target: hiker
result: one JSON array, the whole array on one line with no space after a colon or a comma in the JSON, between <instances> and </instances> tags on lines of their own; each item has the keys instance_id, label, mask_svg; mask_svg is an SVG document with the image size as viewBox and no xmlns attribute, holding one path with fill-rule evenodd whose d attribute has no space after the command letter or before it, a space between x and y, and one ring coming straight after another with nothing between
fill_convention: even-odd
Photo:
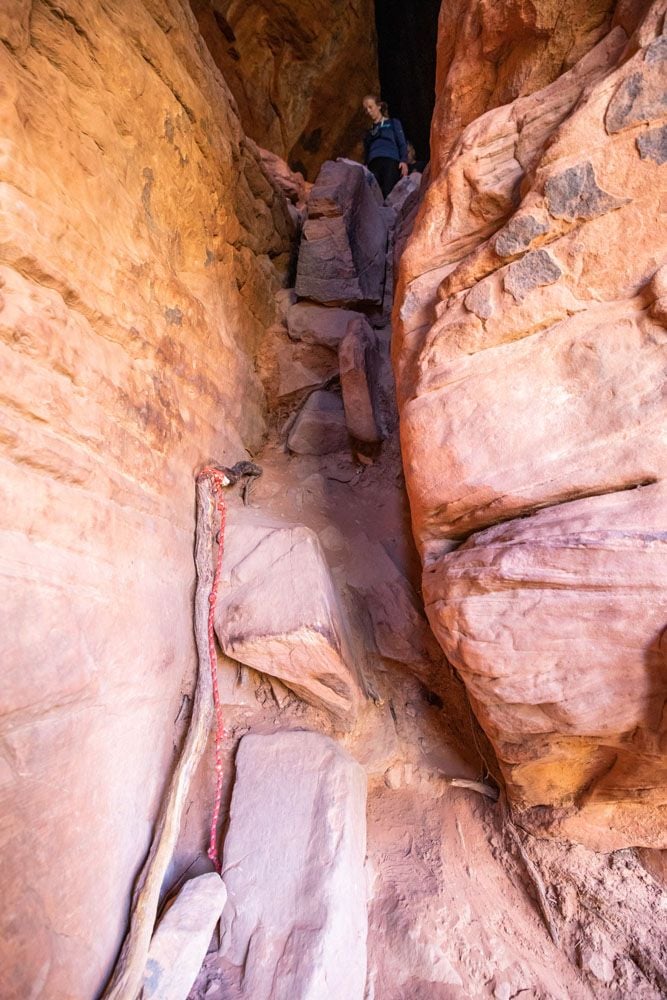
<instances>
[{"instance_id":1,"label":"hiker","mask_svg":"<svg viewBox=\"0 0 667 1000\"><path fill-rule=\"evenodd\" d=\"M389 118L387 104L374 95L367 95L363 101L363 107L373 124L364 137L364 162L375 177L382 191L383 197L386 198L400 178L408 175L407 150L406 141L400 120Z\"/></svg>"}]
</instances>

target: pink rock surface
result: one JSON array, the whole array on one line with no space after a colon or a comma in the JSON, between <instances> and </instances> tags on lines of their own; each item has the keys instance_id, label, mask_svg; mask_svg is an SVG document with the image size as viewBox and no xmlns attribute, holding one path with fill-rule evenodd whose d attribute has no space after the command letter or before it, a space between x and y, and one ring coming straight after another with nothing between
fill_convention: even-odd
<instances>
[{"instance_id":1,"label":"pink rock surface","mask_svg":"<svg viewBox=\"0 0 667 1000\"><path fill-rule=\"evenodd\" d=\"M366 975L366 884L364 865L366 850L366 776L360 765L332 740L317 732L283 732L266 736L252 735L242 738L236 760L236 775L223 860L224 876L229 895L222 922L221 955L242 971L239 1000L271 1000L275 997L308 1000L363 1000Z\"/></svg>"},{"instance_id":2,"label":"pink rock surface","mask_svg":"<svg viewBox=\"0 0 667 1000\"><path fill-rule=\"evenodd\" d=\"M347 723L354 719L360 695L359 679L350 648L347 624L323 554L316 535L304 526L277 521L252 511L230 513L220 590L215 612L215 630L222 647L227 655L261 672L278 678L309 703L322 707Z\"/></svg>"},{"instance_id":3,"label":"pink rock surface","mask_svg":"<svg viewBox=\"0 0 667 1000\"><path fill-rule=\"evenodd\" d=\"M264 431L263 394L250 356L272 317L279 278L270 261L286 267L290 253L284 205L245 146L237 117L186 4L82 4L64 0L55 7L45 3L2 5L0 55L2 156L0 160L0 357L3 381L1 519L3 686L0 755L3 862L0 872L0 996L97 997L121 943L131 888L150 841L158 805L183 730L174 724L184 693L191 691L195 659L192 631L194 472L213 457L230 465L259 444Z\"/></svg>"},{"instance_id":4,"label":"pink rock surface","mask_svg":"<svg viewBox=\"0 0 667 1000\"><path fill-rule=\"evenodd\" d=\"M221 877L215 872L209 872L186 882L161 919L152 937L142 988L141 1000L186 1000L195 981L207 952L216 925L219 921L227 898L227 892Z\"/></svg>"},{"instance_id":5,"label":"pink rock surface","mask_svg":"<svg viewBox=\"0 0 667 1000\"><path fill-rule=\"evenodd\" d=\"M394 350L401 406L401 439L414 528L423 559L431 618L444 649L454 658L507 775L509 795L533 829L576 838L605 849L631 844L663 845L664 765L659 715L658 640L664 608L647 607L646 588L664 586L655 566L647 568L658 541L645 548L641 528L645 516L655 536L664 517L664 494L629 488L663 481L667 472L667 408L664 392L665 329L662 308L667 186L659 165L660 137L641 143L660 128L666 107L657 80L664 72L663 2L653 4L630 42L621 21L590 52L547 88L481 115L454 141L436 111L431 179L402 262ZM497 573L508 572L508 582L484 592L487 569L471 553L498 553L493 532L508 540ZM626 548L613 548L620 508L657 496L649 512L628 513ZM590 532L571 529L564 514L578 505L555 506L585 497L582 509L590 519ZM588 593L586 574L610 573L609 594ZM523 535L544 522L550 545L531 547ZM452 542L501 521L508 526L491 529L452 554ZM564 585L551 578L551 553L562 549ZM553 653L561 635L573 656ZM526 522L508 520L554 506ZM609 567L600 568L600 543ZM457 579L455 599L447 581Z\"/></svg>"},{"instance_id":6,"label":"pink rock surface","mask_svg":"<svg viewBox=\"0 0 667 1000\"><path fill-rule=\"evenodd\" d=\"M667 763L663 711L667 690L665 662L667 627L667 487L659 484L564 504L478 533L458 549L426 569L423 581L428 617L449 658L464 678L482 724L493 741L523 823L537 826L553 824L553 830L572 839L584 839L597 849L610 850L631 842L667 847Z\"/></svg>"}]
</instances>

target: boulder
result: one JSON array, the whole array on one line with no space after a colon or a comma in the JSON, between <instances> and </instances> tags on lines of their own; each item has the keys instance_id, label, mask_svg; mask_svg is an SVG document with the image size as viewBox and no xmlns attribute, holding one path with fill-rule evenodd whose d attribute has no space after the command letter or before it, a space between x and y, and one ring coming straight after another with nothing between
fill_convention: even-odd
<instances>
[{"instance_id":1,"label":"boulder","mask_svg":"<svg viewBox=\"0 0 667 1000\"><path fill-rule=\"evenodd\" d=\"M522 824L586 842L596 850L612 850L631 844L667 848L667 757L663 709L667 695L667 534L667 486L663 483L564 504L481 532L424 570L424 594L429 620L448 657L464 679L481 723L492 741Z\"/></svg>"},{"instance_id":2,"label":"boulder","mask_svg":"<svg viewBox=\"0 0 667 1000\"><path fill-rule=\"evenodd\" d=\"M383 431L378 396L379 390L381 357L378 336L365 319L359 318L350 322L345 336L341 342L338 354L342 393L346 421L349 432L355 439L367 443L377 443L383 439Z\"/></svg>"},{"instance_id":3,"label":"boulder","mask_svg":"<svg viewBox=\"0 0 667 1000\"><path fill-rule=\"evenodd\" d=\"M219 920L227 899L227 890L218 873L210 872L186 882L160 921L152 937L142 988L141 1000L186 1000L194 983L208 949L215 927Z\"/></svg>"},{"instance_id":4,"label":"boulder","mask_svg":"<svg viewBox=\"0 0 667 1000\"><path fill-rule=\"evenodd\" d=\"M309 195L307 206L308 216L304 226L297 267L296 290L299 296L323 303L343 305L380 305L383 299L388 231L393 213L382 208L380 191L374 178L365 167L351 161L339 159L324 164Z\"/></svg>"},{"instance_id":5,"label":"boulder","mask_svg":"<svg viewBox=\"0 0 667 1000\"><path fill-rule=\"evenodd\" d=\"M366 777L362 768L334 741L316 732L284 732L268 735L246 735L241 741L236 760L236 774L223 859L224 876L229 895L222 922L221 956L242 970L238 1000L363 1000L366 975L366 884L364 866L366 847Z\"/></svg>"},{"instance_id":6,"label":"boulder","mask_svg":"<svg viewBox=\"0 0 667 1000\"><path fill-rule=\"evenodd\" d=\"M347 331L348 325L351 320L361 318L362 314L351 310L327 307L306 302L298 302L290 306L287 312L287 323L289 335L292 339L323 346L336 350Z\"/></svg>"},{"instance_id":7,"label":"boulder","mask_svg":"<svg viewBox=\"0 0 667 1000\"><path fill-rule=\"evenodd\" d=\"M289 433L287 442L290 450L298 454L321 455L349 449L349 438L342 399L337 393L325 390L318 390L310 395L297 417Z\"/></svg>"},{"instance_id":8,"label":"boulder","mask_svg":"<svg viewBox=\"0 0 667 1000\"><path fill-rule=\"evenodd\" d=\"M354 717L360 694L359 678L350 650L347 624L317 537L312 531L301 525L274 520L250 510L229 511L222 576L215 611L215 631L222 648L227 655L261 672L277 678L307 702L327 710L344 722Z\"/></svg>"}]
</instances>

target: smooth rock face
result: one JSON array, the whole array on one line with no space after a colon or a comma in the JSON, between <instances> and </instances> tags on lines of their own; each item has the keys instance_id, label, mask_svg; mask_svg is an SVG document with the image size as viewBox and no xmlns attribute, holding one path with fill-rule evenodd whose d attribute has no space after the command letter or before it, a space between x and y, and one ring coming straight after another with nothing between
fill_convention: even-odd
<instances>
[{"instance_id":1,"label":"smooth rock face","mask_svg":"<svg viewBox=\"0 0 667 1000\"><path fill-rule=\"evenodd\" d=\"M445 652L465 680L483 726L493 740L513 798L526 824L553 824L554 831L574 840L581 836L596 842L600 850L612 850L636 837L650 839L656 847L667 847L667 763L663 711L667 690L666 656L667 622L667 488L660 484L565 504L479 532L457 550L427 569L423 577L427 614Z\"/></svg>"},{"instance_id":2,"label":"smooth rock face","mask_svg":"<svg viewBox=\"0 0 667 1000\"><path fill-rule=\"evenodd\" d=\"M347 331L350 321L361 318L361 314L353 311L339 308L330 308L305 302L297 302L288 309L287 316L287 322L289 334L292 339L323 346L336 350Z\"/></svg>"},{"instance_id":3,"label":"smooth rock face","mask_svg":"<svg viewBox=\"0 0 667 1000\"><path fill-rule=\"evenodd\" d=\"M349 437L342 400L338 394L325 390L318 390L310 395L299 414L288 436L288 448L298 454L321 455L349 449Z\"/></svg>"},{"instance_id":4,"label":"smooth rock face","mask_svg":"<svg viewBox=\"0 0 667 1000\"><path fill-rule=\"evenodd\" d=\"M377 396L379 381L381 357L377 335L365 319L355 319L349 323L346 335L341 342L338 356L345 418L349 432L355 439L367 443L378 443L383 436L380 410Z\"/></svg>"},{"instance_id":5,"label":"smooth rock face","mask_svg":"<svg viewBox=\"0 0 667 1000\"><path fill-rule=\"evenodd\" d=\"M227 890L218 873L210 872L186 882L176 898L160 921L152 938L142 988L142 1000L186 1000L199 971L209 946L214 929L220 918L227 899Z\"/></svg>"},{"instance_id":6,"label":"smooth rock face","mask_svg":"<svg viewBox=\"0 0 667 1000\"><path fill-rule=\"evenodd\" d=\"M303 526L278 521L249 510L229 514L221 583L215 614L215 630L223 650L231 657L261 672L278 678L305 700L332 713L341 720L348 722L354 717L360 693L359 681L350 650L346 621L316 534Z\"/></svg>"},{"instance_id":7,"label":"smooth rock face","mask_svg":"<svg viewBox=\"0 0 667 1000\"><path fill-rule=\"evenodd\" d=\"M660 548L665 499L660 486L667 474L667 407L664 394L664 287L666 181L659 164L661 116L655 67L662 64L662 6L653 3L626 52L627 35L620 23L563 76L541 91L482 115L453 143L450 125L437 127L452 95L443 91L435 117L431 178L401 268L393 351L400 395L402 448L416 537L421 550L431 623L466 684L507 777L510 797L533 830L579 839L598 849L638 844L664 847L665 751L662 745L659 611L665 581L651 560ZM528 542L526 533L544 523L549 542ZM567 519L571 510L587 527L579 531ZM451 539L469 541L453 553ZM529 522L512 520L539 511Z\"/></svg>"},{"instance_id":8,"label":"smooth rock face","mask_svg":"<svg viewBox=\"0 0 667 1000\"><path fill-rule=\"evenodd\" d=\"M361 305L381 304L383 299L388 231L393 214L382 209L381 193L376 181L366 168L349 160L336 160L324 164L310 193L307 205L308 217L304 226L297 267L296 289L298 296L324 303L354 306Z\"/></svg>"},{"instance_id":9,"label":"smooth rock face","mask_svg":"<svg viewBox=\"0 0 667 1000\"><path fill-rule=\"evenodd\" d=\"M330 738L314 732L281 732L267 736L251 735L242 738L236 760L236 775L222 867L229 896L222 923L221 955L243 970L239 999L258 1000L363 1000L366 974L366 889L364 866L366 847L366 777L362 768Z\"/></svg>"},{"instance_id":10,"label":"smooth rock face","mask_svg":"<svg viewBox=\"0 0 667 1000\"><path fill-rule=\"evenodd\" d=\"M1 509L3 711L0 756L3 859L0 868L0 994L3 998L99 996L123 938L132 883L145 855L181 728L173 729L184 691L191 691L196 661L192 630L194 474L211 457L230 465L260 445L265 429L263 393L251 356L274 315L273 294L289 261L289 230L284 205L245 142L231 99L204 46L187 4L117 1L109 5L60 2L0 4L1 133L0 188L0 358L3 385Z\"/></svg>"},{"instance_id":11,"label":"smooth rock face","mask_svg":"<svg viewBox=\"0 0 667 1000\"><path fill-rule=\"evenodd\" d=\"M325 159L356 152L365 123L361 105L364 95L378 90L374 9L372 0L344 0L333 5L325 0L294 0L288 4L266 4L265 0L249 0L241 5L233 0L193 0L192 7L204 38L237 103L244 130L258 143L285 158L292 166L307 173L311 181Z\"/></svg>"}]
</instances>

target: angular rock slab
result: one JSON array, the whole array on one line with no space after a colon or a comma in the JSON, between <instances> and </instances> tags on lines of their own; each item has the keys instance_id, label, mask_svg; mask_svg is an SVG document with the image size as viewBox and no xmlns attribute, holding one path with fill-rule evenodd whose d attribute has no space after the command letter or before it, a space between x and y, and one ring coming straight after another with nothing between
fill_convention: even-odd
<instances>
[{"instance_id":1,"label":"angular rock slab","mask_svg":"<svg viewBox=\"0 0 667 1000\"><path fill-rule=\"evenodd\" d=\"M287 316L287 325L290 338L326 347L337 350L346 333L350 320L361 318L361 314L354 311L340 308L323 306L305 302L297 302L288 309Z\"/></svg>"},{"instance_id":2,"label":"angular rock slab","mask_svg":"<svg viewBox=\"0 0 667 1000\"><path fill-rule=\"evenodd\" d=\"M465 544L424 570L424 594L428 616L440 643L466 683L481 723L493 742L513 800L523 812L521 821L585 843L599 851L634 845L667 848L667 637L667 486L663 483L565 504L479 532Z\"/></svg>"},{"instance_id":3,"label":"angular rock slab","mask_svg":"<svg viewBox=\"0 0 667 1000\"><path fill-rule=\"evenodd\" d=\"M227 655L259 671L279 679L305 701L327 710L342 720L351 720L355 714L360 693L359 680L349 647L348 628L317 536L305 526L274 520L251 510L229 511L221 581L215 610L214 625L219 642Z\"/></svg>"},{"instance_id":4,"label":"angular rock slab","mask_svg":"<svg viewBox=\"0 0 667 1000\"><path fill-rule=\"evenodd\" d=\"M224 879L229 895L222 922L221 954L232 964L243 967L241 1000L362 1000L365 988L367 923L364 866L366 847L366 777L362 768L336 742L320 734L305 731L243 737L236 759L236 775L223 860Z\"/></svg>"},{"instance_id":5,"label":"angular rock slab","mask_svg":"<svg viewBox=\"0 0 667 1000\"><path fill-rule=\"evenodd\" d=\"M320 455L345 450L349 447L349 439L342 399L338 394L324 390L319 390L311 394L299 413L289 434L287 443L290 450L298 454Z\"/></svg>"},{"instance_id":6,"label":"angular rock slab","mask_svg":"<svg viewBox=\"0 0 667 1000\"><path fill-rule=\"evenodd\" d=\"M346 334L340 344L338 357L345 417L349 433L358 440L367 443L376 443L382 440L383 436L378 394L381 359L377 335L365 318L350 320Z\"/></svg>"},{"instance_id":7,"label":"angular rock slab","mask_svg":"<svg viewBox=\"0 0 667 1000\"><path fill-rule=\"evenodd\" d=\"M383 299L389 216L382 208L376 181L364 167L351 161L341 159L324 163L308 199L308 217L304 226L297 267L296 289L298 296L324 303L356 305L381 304Z\"/></svg>"},{"instance_id":8,"label":"angular rock slab","mask_svg":"<svg viewBox=\"0 0 667 1000\"><path fill-rule=\"evenodd\" d=\"M210 872L186 882L176 898L161 920L152 938L142 988L142 1000L186 1000L194 983L207 952L213 932L225 906L228 894L224 884L218 873Z\"/></svg>"}]
</instances>

